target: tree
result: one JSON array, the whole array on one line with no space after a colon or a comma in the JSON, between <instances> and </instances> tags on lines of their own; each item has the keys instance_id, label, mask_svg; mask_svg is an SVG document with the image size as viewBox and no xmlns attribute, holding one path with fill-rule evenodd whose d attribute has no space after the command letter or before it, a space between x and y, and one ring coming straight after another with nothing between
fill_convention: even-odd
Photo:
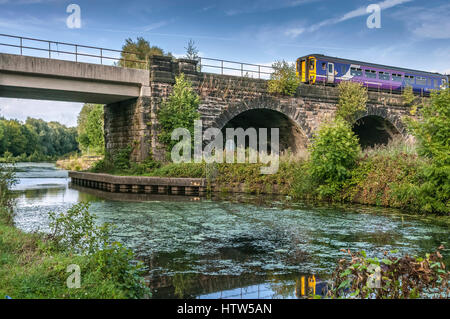
<instances>
[{"instance_id":1,"label":"tree","mask_svg":"<svg viewBox=\"0 0 450 319\"><path fill-rule=\"evenodd\" d=\"M190 39L187 45L187 47L185 47L186 51L186 59L194 60L198 60L199 56L198 55L199 51L195 44L195 42L191 39Z\"/></svg>"},{"instance_id":2,"label":"tree","mask_svg":"<svg viewBox=\"0 0 450 319\"><path fill-rule=\"evenodd\" d=\"M103 105L95 104L85 104L80 112L77 120L78 124L78 141L81 148L83 152L91 151L99 153L104 153L104 122Z\"/></svg>"},{"instance_id":3,"label":"tree","mask_svg":"<svg viewBox=\"0 0 450 319\"><path fill-rule=\"evenodd\" d=\"M273 94L277 94L290 96L294 95L300 82L296 75L295 65L287 62L283 60L284 61L278 61L272 64L272 67L274 70L268 83L268 92Z\"/></svg>"},{"instance_id":4,"label":"tree","mask_svg":"<svg viewBox=\"0 0 450 319\"><path fill-rule=\"evenodd\" d=\"M151 46L149 42L142 37L138 37L135 43L131 38L126 39L125 43L122 47L121 58L117 64L122 67L144 69L146 68L149 60L150 56L154 55L165 56L173 56L169 53L165 54L163 49L156 46ZM136 61L138 62L131 62Z\"/></svg>"},{"instance_id":5,"label":"tree","mask_svg":"<svg viewBox=\"0 0 450 319\"><path fill-rule=\"evenodd\" d=\"M0 155L11 152L11 156L21 156L24 160L28 155L28 160L44 160L49 157L60 156L78 150L78 144L76 140L77 133L75 128L69 128L57 122L46 122L39 119L27 118L25 123L15 120L10 120L0 119Z\"/></svg>"},{"instance_id":6,"label":"tree","mask_svg":"<svg viewBox=\"0 0 450 319\"><path fill-rule=\"evenodd\" d=\"M347 81L343 81L338 84L339 98L337 108L336 116L350 123L354 120L355 114L366 109L366 104L368 100L368 96L367 89L361 84L357 82Z\"/></svg>"},{"instance_id":7,"label":"tree","mask_svg":"<svg viewBox=\"0 0 450 319\"><path fill-rule=\"evenodd\" d=\"M194 135L194 121L200 117L198 110L200 99L199 97L192 88L192 84L185 77L182 72L180 75L176 77L176 82L173 88L173 91L167 100L163 102L163 104L157 114L159 123L161 126L161 132L159 135L159 140L168 147L168 151L170 152L172 148L177 142L172 140L171 137L172 131L177 128L184 128L189 129L192 139Z\"/></svg>"},{"instance_id":8,"label":"tree","mask_svg":"<svg viewBox=\"0 0 450 319\"><path fill-rule=\"evenodd\" d=\"M13 156L17 156L21 154L26 152L27 145L27 141L22 134L23 132L22 127L21 129L22 124L17 120L3 120L4 134L5 152L7 151L12 152Z\"/></svg>"}]
</instances>

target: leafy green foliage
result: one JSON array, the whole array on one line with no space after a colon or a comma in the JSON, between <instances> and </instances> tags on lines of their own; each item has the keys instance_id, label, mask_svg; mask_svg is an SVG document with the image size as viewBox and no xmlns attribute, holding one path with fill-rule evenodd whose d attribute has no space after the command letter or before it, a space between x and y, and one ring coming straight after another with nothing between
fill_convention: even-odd
<instances>
[{"instance_id":1,"label":"leafy green foliage","mask_svg":"<svg viewBox=\"0 0 450 319\"><path fill-rule=\"evenodd\" d=\"M89 203L85 203L81 202L73 206L64 213L58 214L54 212L49 212L50 226L52 230L50 237L58 247L66 250L70 250L76 253L84 253L91 254L109 244L108 240L110 233L110 224L105 224L99 227L95 223L95 217L89 213Z\"/></svg>"},{"instance_id":2,"label":"leafy green foliage","mask_svg":"<svg viewBox=\"0 0 450 319\"><path fill-rule=\"evenodd\" d=\"M113 157L113 164L115 168L120 169L126 169L130 168L130 156L133 149L131 145L128 145L128 146L124 148L119 150Z\"/></svg>"},{"instance_id":3,"label":"leafy green foliage","mask_svg":"<svg viewBox=\"0 0 450 319\"><path fill-rule=\"evenodd\" d=\"M15 299L22 298L144 298L149 296L150 292L143 279L143 268L141 263L135 260L132 251L123 247L120 243L113 242L109 236L110 225L97 225L93 217L88 210L89 205L84 203L77 204L64 213L59 214L51 213L51 235L35 234L24 233L12 225L14 203L9 189L14 184L14 170L1 165L0 175L0 296L8 295ZM66 281L68 277L67 268L71 263L79 266L81 270L81 287L77 289L67 288Z\"/></svg>"},{"instance_id":4,"label":"leafy green foliage","mask_svg":"<svg viewBox=\"0 0 450 319\"><path fill-rule=\"evenodd\" d=\"M166 145L168 153L172 150L173 146L179 142L171 139L171 135L174 129L179 128L183 128L188 129L191 135L192 144L193 146L194 130L194 121L200 118L198 110L200 99L197 93L193 89L191 83L182 72L180 75L176 77L176 82L173 88L173 91L166 101L164 101L157 113L158 120L161 127L161 132L158 136L160 142Z\"/></svg>"},{"instance_id":5,"label":"leafy green foliage","mask_svg":"<svg viewBox=\"0 0 450 319\"><path fill-rule=\"evenodd\" d=\"M357 160L360 153L360 147L356 136L348 123L340 119L336 119L332 122L328 123L322 125L314 137L313 142L310 148L311 154L310 171L312 179L319 185L318 190L321 197L329 197L336 193L341 187L343 182L351 176L351 171L356 165Z\"/></svg>"},{"instance_id":6,"label":"leafy green foliage","mask_svg":"<svg viewBox=\"0 0 450 319\"><path fill-rule=\"evenodd\" d=\"M96 225L95 216L89 213L89 203L85 203L81 202L71 207L67 212L57 214L53 212L49 212L51 234L49 236L57 250L79 254L84 254L90 256L90 265L87 266L97 272L108 274L122 291L126 292L126 297L131 298L139 298L149 293L148 289L145 285L141 276L142 270L142 264L134 262L134 255L132 251L124 247L119 243L111 240L111 224Z\"/></svg>"},{"instance_id":7,"label":"leafy green foliage","mask_svg":"<svg viewBox=\"0 0 450 319\"><path fill-rule=\"evenodd\" d=\"M299 87L300 82L296 75L295 69L295 65L282 60L283 61L278 61L272 64L272 67L274 70L268 83L268 92L272 94L276 94L289 96L293 96L296 92L298 85Z\"/></svg>"},{"instance_id":8,"label":"leafy green foliage","mask_svg":"<svg viewBox=\"0 0 450 319\"><path fill-rule=\"evenodd\" d=\"M0 165L0 223L4 223L8 225L13 225L14 213L13 206L14 202L11 196L11 188L16 182L14 168L13 166Z\"/></svg>"},{"instance_id":9,"label":"leafy green foliage","mask_svg":"<svg viewBox=\"0 0 450 319\"><path fill-rule=\"evenodd\" d=\"M105 145L104 142L104 114L103 105L95 104L85 104L80 112L77 120L78 124L78 140L80 147L83 152L103 154Z\"/></svg>"},{"instance_id":10,"label":"leafy green foliage","mask_svg":"<svg viewBox=\"0 0 450 319\"><path fill-rule=\"evenodd\" d=\"M450 213L450 106L450 88L443 91L431 93L431 103L425 104L419 109L420 119L408 119L408 126L418 142L418 154L430 160L430 165L424 166L422 171L423 181L420 186L416 188L419 204L422 210L427 212L442 213Z\"/></svg>"},{"instance_id":11,"label":"leafy green foliage","mask_svg":"<svg viewBox=\"0 0 450 319\"><path fill-rule=\"evenodd\" d=\"M10 158L15 157L15 160L24 161L38 161L47 160L73 152L78 150L77 133L75 128L69 128L56 122L46 122L39 119L27 118L26 122L22 123L17 120L10 120L0 119L0 155L6 158Z\"/></svg>"},{"instance_id":12,"label":"leafy green foliage","mask_svg":"<svg viewBox=\"0 0 450 319\"><path fill-rule=\"evenodd\" d=\"M341 81L338 86L339 94L339 98L337 107L336 118L340 118L350 123L352 123L356 114L366 109L366 104L368 100L368 96L367 89L361 84L356 82L348 81Z\"/></svg>"},{"instance_id":13,"label":"leafy green foliage","mask_svg":"<svg viewBox=\"0 0 450 319\"><path fill-rule=\"evenodd\" d=\"M151 46L148 41L141 37L137 37L137 41L134 41L130 38L126 39L125 43L122 47L121 58L118 63L118 66L130 68L145 69L151 55L165 56L163 55L172 56L170 53L165 54L164 50L156 46Z\"/></svg>"},{"instance_id":14,"label":"leafy green foliage","mask_svg":"<svg viewBox=\"0 0 450 319\"><path fill-rule=\"evenodd\" d=\"M450 290L448 286L450 278L450 272L446 271L442 256L439 250L431 254L426 254L426 258L409 256L395 257L396 251L385 252L383 259L375 258L369 258L364 251L357 253L351 253L348 249L349 259L342 258L339 262L337 267L332 276L332 286L328 293L328 297L335 298L360 298L365 299L369 298L386 299L427 298L448 298L450 294ZM439 249L443 249L442 245Z\"/></svg>"},{"instance_id":15,"label":"leafy green foliage","mask_svg":"<svg viewBox=\"0 0 450 319\"><path fill-rule=\"evenodd\" d=\"M103 159L100 160L93 164L92 168L90 170L97 173L104 172L108 172L113 173L117 171L126 170L130 168L131 164L130 160L130 156L132 151L132 147L133 146L129 145L124 148L119 150L113 155L106 153Z\"/></svg>"}]
</instances>

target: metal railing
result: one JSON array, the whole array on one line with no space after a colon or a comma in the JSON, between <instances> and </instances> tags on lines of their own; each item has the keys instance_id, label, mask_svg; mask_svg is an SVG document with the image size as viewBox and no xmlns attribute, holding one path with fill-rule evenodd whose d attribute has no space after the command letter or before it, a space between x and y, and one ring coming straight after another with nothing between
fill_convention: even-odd
<instances>
[{"instance_id":1,"label":"metal railing","mask_svg":"<svg viewBox=\"0 0 450 319\"><path fill-rule=\"evenodd\" d=\"M124 51L84 45L69 43L24 37L4 34L0 34L0 38L6 38L15 40L18 42L10 43L0 42L0 46L3 46L15 48L19 50L20 55L26 55L24 51L34 51L47 52L49 60L56 57L51 54L61 54L73 56L76 62L79 62L79 57L85 57L99 59L100 63L102 66L106 60L119 62L120 61L139 64L149 66L147 61L129 59L125 59L121 57L116 57L110 56L111 52L129 54L135 54L135 52ZM59 48L60 46L71 47L72 51L60 50ZM82 52L87 49L97 51L98 54ZM37 43L42 43L46 47L41 47L37 46ZM56 49L51 47L56 45ZM28 44L29 41L32 44Z\"/></svg>"},{"instance_id":2,"label":"metal railing","mask_svg":"<svg viewBox=\"0 0 450 319\"><path fill-rule=\"evenodd\" d=\"M245 76L252 77L256 77L256 74L258 79L265 78L269 77L273 72L273 68L270 66L239 62L235 61L224 60L211 58L199 57L199 66L201 71L204 71L204 69L220 70L220 74L224 75L235 75L243 77ZM207 64L209 63L216 63L214 64Z\"/></svg>"},{"instance_id":3,"label":"metal railing","mask_svg":"<svg viewBox=\"0 0 450 319\"><path fill-rule=\"evenodd\" d=\"M70 55L75 62L82 62L79 58L93 58L102 65L107 61L112 61L125 63L126 67L137 67L132 64L143 65L148 69L148 61L128 59L121 58L122 54L128 54L136 56L136 52L119 50L69 43L17 36L5 34L0 34L0 39L4 38L0 43L0 47L8 47L17 49L13 54L36 56L36 54L30 54L30 52L47 52L49 59L61 59L61 55ZM218 73L224 75L231 75L245 77L260 78L269 78L273 71L271 66L247 63L203 57L198 57L200 72ZM72 50L63 50L59 47L70 47ZM5 38L10 39L9 43L5 42ZM120 57L110 56L114 53ZM88 54L87 50L95 51ZM40 46L37 44L44 44Z\"/></svg>"}]
</instances>

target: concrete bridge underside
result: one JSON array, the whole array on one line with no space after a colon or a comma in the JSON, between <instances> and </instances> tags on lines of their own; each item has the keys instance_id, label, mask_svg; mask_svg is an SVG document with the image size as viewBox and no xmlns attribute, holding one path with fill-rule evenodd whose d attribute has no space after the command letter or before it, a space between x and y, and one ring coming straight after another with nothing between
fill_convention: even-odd
<instances>
[{"instance_id":1,"label":"concrete bridge underside","mask_svg":"<svg viewBox=\"0 0 450 319\"><path fill-rule=\"evenodd\" d=\"M149 71L69 61L5 54L0 54L0 97L33 99L107 104L135 98L147 93L149 82Z\"/></svg>"}]
</instances>

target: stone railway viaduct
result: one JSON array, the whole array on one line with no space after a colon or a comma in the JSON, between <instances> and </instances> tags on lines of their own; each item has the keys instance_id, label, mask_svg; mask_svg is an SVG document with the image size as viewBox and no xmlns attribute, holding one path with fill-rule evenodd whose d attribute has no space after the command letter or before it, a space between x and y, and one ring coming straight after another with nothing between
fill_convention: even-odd
<instances>
[{"instance_id":1,"label":"stone railway viaduct","mask_svg":"<svg viewBox=\"0 0 450 319\"><path fill-rule=\"evenodd\" d=\"M113 153L129 145L133 145L132 159L139 162L145 160L150 154L159 159L164 157L164 149L158 142L158 123L156 113L172 90L176 75L183 73L189 78L201 98L201 104L199 108L204 129L211 127L223 129L227 127L280 127L280 149L290 148L294 152L305 147L320 124L335 114L338 95L336 87L300 85L294 97L276 97L267 93L265 80L198 72L196 61L156 56L150 58L150 70L140 70L93 64L7 54L0 54L0 97L8 97L96 103L104 104L104 123L106 150ZM369 92L369 100L366 111L358 115L358 125L355 129L363 144L382 142L394 134L406 135L405 128L402 118L409 115L408 109L402 106L400 95L376 92Z\"/></svg>"}]
</instances>

